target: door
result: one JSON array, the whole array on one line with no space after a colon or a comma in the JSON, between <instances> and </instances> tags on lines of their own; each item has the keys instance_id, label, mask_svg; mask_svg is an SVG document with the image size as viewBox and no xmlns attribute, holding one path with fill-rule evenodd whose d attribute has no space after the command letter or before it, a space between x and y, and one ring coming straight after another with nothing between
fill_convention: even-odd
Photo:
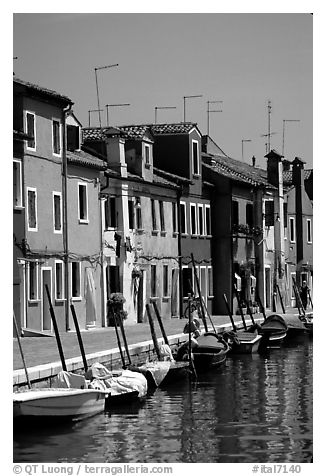
<instances>
[{"instance_id":1,"label":"door","mask_svg":"<svg viewBox=\"0 0 326 476\"><path fill-rule=\"evenodd\" d=\"M144 308L144 272L145 271L141 270L141 274L139 278L135 278L138 280L137 301L137 320L138 324L143 322Z\"/></svg>"},{"instance_id":2,"label":"door","mask_svg":"<svg viewBox=\"0 0 326 476\"><path fill-rule=\"evenodd\" d=\"M51 331L52 327L51 317L50 312L50 307L47 295L45 286L47 285L50 293L51 301L52 302L52 268L42 268L42 306L41 310L42 314L42 330L46 330Z\"/></svg>"},{"instance_id":3,"label":"door","mask_svg":"<svg viewBox=\"0 0 326 476\"><path fill-rule=\"evenodd\" d=\"M177 317L179 312L178 297L178 289L179 271L177 268L173 268L175 269L172 269L171 290L171 313L172 317Z\"/></svg>"},{"instance_id":4,"label":"door","mask_svg":"<svg viewBox=\"0 0 326 476\"><path fill-rule=\"evenodd\" d=\"M271 272L270 268L265 268L265 307L269 309L271 308Z\"/></svg>"}]
</instances>

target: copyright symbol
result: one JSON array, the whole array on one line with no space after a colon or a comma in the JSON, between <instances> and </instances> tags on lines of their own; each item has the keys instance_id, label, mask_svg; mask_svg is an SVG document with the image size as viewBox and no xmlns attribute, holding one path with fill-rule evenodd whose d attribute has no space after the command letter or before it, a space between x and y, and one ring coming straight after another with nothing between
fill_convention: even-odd
<instances>
[{"instance_id":1,"label":"copyright symbol","mask_svg":"<svg viewBox=\"0 0 326 476\"><path fill-rule=\"evenodd\" d=\"M15 465L13 468L13 472L16 474L20 474L22 471L22 467L19 465Z\"/></svg>"}]
</instances>

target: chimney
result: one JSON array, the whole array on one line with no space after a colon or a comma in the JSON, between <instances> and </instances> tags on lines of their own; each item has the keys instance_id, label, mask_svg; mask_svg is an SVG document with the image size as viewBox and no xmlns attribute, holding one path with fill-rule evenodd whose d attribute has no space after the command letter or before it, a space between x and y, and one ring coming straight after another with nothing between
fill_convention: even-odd
<instances>
[{"instance_id":1,"label":"chimney","mask_svg":"<svg viewBox=\"0 0 326 476\"><path fill-rule=\"evenodd\" d=\"M283 168L282 163L282 159L285 157L279 153L274 149L273 149L264 157L267 158L267 176L268 182L278 188L282 184L283 189L283 174L282 170Z\"/></svg>"},{"instance_id":2,"label":"chimney","mask_svg":"<svg viewBox=\"0 0 326 476\"><path fill-rule=\"evenodd\" d=\"M295 157L295 158L292 163L292 177L293 185L298 186L303 186L304 182L304 176L303 178L304 170L304 166L305 162L301 159L299 157Z\"/></svg>"},{"instance_id":3,"label":"chimney","mask_svg":"<svg viewBox=\"0 0 326 476\"><path fill-rule=\"evenodd\" d=\"M252 166L255 167L256 161L256 159L254 155L252 158Z\"/></svg>"},{"instance_id":4,"label":"chimney","mask_svg":"<svg viewBox=\"0 0 326 476\"><path fill-rule=\"evenodd\" d=\"M115 171L120 173L122 177L127 177L127 167L125 159L125 141L122 136L121 131L115 128L108 129L105 134L106 136L106 142L107 154L108 166L111 167Z\"/></svg>"}]
</instances>

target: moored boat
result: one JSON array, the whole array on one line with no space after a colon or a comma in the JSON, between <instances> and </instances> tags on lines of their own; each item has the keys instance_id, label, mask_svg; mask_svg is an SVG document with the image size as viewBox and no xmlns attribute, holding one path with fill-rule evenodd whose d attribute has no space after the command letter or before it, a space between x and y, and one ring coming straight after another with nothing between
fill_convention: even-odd
<instances>
[{"instance_id":1,"label":"moored boat","mask_svg":"<svg viewBox=\"0 0 326 476\"><path fill-rule=\"evenodd\" d=\"M260 348L264 347L268 347L279 346L284 340L287 334L288 327L285 321L281 315L277 314L270 314L263 323L257 326L258 332L262 337L260 344Z\"/></svg>"},{"instance_id":2,"label":"moored boat","mask_svg":"<svg viewBox=\"0 0 326 476\"><path fill-rule=\"evenodd\" d=\"M243 331L236 331L229 331L224 333L223 336L227 342L230 348L230 353L237 354L250 354L258 352L259 347L262 337L257 331L253 332Z\"/></svg>"},{"instance_id":3,"label":"moored boat","mask_svg":"<svg viewBox=\"0 0 326 476\"><path fill-rule=\"evenodd\" d=\"M230 349L226 341L220 336L214 332L205 332L197 337L196 339L192 338L191 343L191 349L192 357L196 372L201 372L212 368L216 368L224 364L227 354ZM179 347L176 357L177 361L188 359L189 347L188 343L185 343Z\"/></svg>"}]
</instances>

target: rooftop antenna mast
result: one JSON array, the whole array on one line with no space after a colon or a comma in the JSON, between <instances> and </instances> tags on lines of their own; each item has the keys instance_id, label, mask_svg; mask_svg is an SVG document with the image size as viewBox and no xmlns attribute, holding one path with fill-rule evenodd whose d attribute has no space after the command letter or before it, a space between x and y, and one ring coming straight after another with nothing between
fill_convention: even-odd
<instances>
[{"instance_id":1,"label":"rooftop antenna mast","mask_svg":"<svg viewBox=\"0 0 326 476\"><path fill-rule=\"evenodd\" d=\"M88 110L88 119L89 127L91 127L91 113L94 112L98 112L100 111L98 109L91 109L93 110ZM104 110L102 109L101 108L100 112L102 112Z\"/></svg>"},{"instance_id":2,"label":"rooftop antenna mast","mask_svg":"<svg viewBox=\"0 0 326 476\"><path fill-rule=\"evenodd\" d=\"M157 110L162 109L176 109L176 107L172 106L163 106L161 107L155 106L155 125L157 122Z\"/></svg>"},{"instance_id":3,"label":"rooftop antenna mast","mask_svg":"<svg viewBox=\"0 0 326 476\"><path fill-rule=\"evenodd\" d=\"M130 104L128 103L122 103L118 104L107 104L105 105L106 109L107 125L108 128L109 126L109 107L115 107L130 106Z\"/></svg>"},{"instance_id":4,"label":"rooftop antenna mast","mask_svg":"<svg viewBox=\"0 0 326 476\"><path fill-rule=\"evenodd\" d=\"M210 110L209 105L212 104L221 104L224 102L222 101L207 101L207 136L209 136L209 125L210 113L221 112L223 112L222 109L218 110Z\"/></svg>"},{"instance_id":5,"label":"rooftop antenna mast","mask_svg":"<svg viewBox=\"0 0 326 476\"><path fill-rule=\"evenodd\" d=\"M271 108L272 110L271 102L272 101L268 100L268 134L267 133L268 141L268 153L270 152L271 148L271 134L270 130L271 122Z\"/></svg>"},{"instance_id":6,"label":"rooftop antenna mast","mask_svg":"<svg viewBox=\"0 0 326 476\"><path fill-rule=\"evenodd\" d=\"M102 66L94 68L96 85L97 97L98 109L99 119L99 123L101 129L102 127L101 120L101 116L100 101L99 92L98 81L97 72L100 70L102 70L119 66L119 64L112 64L110 65Z\"/></svg>"},{"instance_id":7,"label":"rooftop antenna mast","mask_svg":"<svg viewBox=\"0 0 326 476\"><path fill-rule=\"evenodd\" d=\"M189 96L185 96L183 97L184 109L184 119L183 121L185 124L186 120L186 99L191 98L200 98L203 96L201 95L191 95Z\"/></svg>"}]
</instances>

